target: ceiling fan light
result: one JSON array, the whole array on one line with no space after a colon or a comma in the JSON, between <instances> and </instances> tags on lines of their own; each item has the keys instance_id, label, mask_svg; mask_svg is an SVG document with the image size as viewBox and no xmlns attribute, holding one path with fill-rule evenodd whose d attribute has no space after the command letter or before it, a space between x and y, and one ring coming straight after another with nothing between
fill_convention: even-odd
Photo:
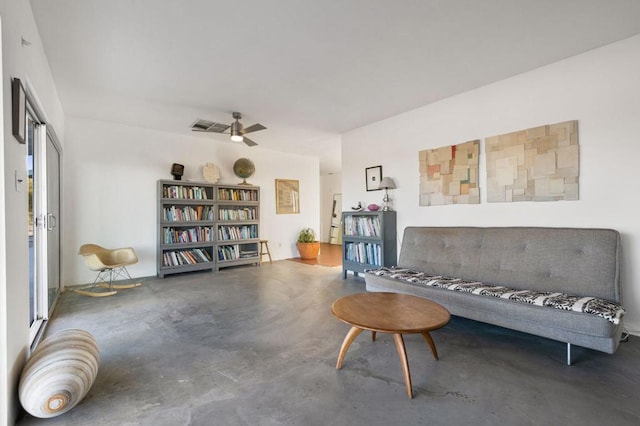
<instances>
[{"instance_id":1,"label":"ceiling fan light","mask_svg":"<svg viewBox=\"0 0 640 426\"><path fill-rule=\"evenodd\" d=\"M241 142L243 141L243 137L241 133L242 126L236 119L236 122L232 123L231 126L230 132L231 136L231 140L235 142Z\"/></svg>"}]
</instances>

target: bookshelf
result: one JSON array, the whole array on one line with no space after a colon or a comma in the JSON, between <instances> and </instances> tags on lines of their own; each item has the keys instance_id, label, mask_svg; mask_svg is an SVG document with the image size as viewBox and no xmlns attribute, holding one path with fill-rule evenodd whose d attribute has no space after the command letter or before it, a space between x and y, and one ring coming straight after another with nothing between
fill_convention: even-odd
<instances>
[{"instance_id":1,"label":"bookshelf","mask_svg":"<svg viewBox=\"0 0 640 426\"><path fill-rule=\"evenodd\" d=\"M252 185L214 185L214 215L216 270L226 267L251 264L260 265L259 252L259 220L260 188Z\"/></svg>"},{"instance_id":2,"label":"bookshelf","mask_svg":"<svg viewBox=\"0 0 640 426\"><path fill-rule=\"evenodd\" d=\"M347 275L347 271L352 271L355 277L366 269L372 269L384 266L396 266L397 258L396 225L396 211L384 211L362 212L342 212L342 219L343 274L344 279Z\"/></svg>"},{"instance_id":3,"label":"bookshelf","mask_svg":"<svg viewBox=\"0 0 640 426\"><path fill-rule=\"evenodd\" d=\"M157 249L157 273L162 279L165 275L192 271L213 270L215 266L215 223L214 186L210 184L185 182L170 180L159 180L158 185L158 227L159 231Z\"/></svg>"}]
</instances>

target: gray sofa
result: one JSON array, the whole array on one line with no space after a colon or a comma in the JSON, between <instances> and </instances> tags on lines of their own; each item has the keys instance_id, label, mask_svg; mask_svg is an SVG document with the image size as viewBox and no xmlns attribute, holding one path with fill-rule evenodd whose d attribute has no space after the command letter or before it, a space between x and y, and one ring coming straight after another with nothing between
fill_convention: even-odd
<instances>
[{"instance_id":1,"label":"gray sofa","mask_svg":"<svg viewBox=\"0 0 640 426\"><path fill-rule=\"evenodd\" d=\"M518 227L490 228L468 227L407 227L404 232L398 267L365 271L366 290L371 291L387 291L411 294L428 298L446 307L451 314L545 337L567 343L567 363L571 363L571 344L610 353L616 352L623 329L622 319L623 313L619 274L620 253L621 249L619 232L608 229ZM605 317L594 315L591 308L575 308L586 301L596 307L605 305L615 317Z\"/></svg>"}]
</instances>

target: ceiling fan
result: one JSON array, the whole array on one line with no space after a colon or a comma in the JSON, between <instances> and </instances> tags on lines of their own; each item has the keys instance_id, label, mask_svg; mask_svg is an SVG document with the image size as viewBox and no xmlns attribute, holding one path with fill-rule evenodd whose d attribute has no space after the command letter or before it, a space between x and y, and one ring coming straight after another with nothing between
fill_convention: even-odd
<instances>
[{"instance_id":1,"label":"ceiling fan","mask_svg":"<svg viewBox=\"0 0 640 426\"><path fill-rule=\"evenodd\" d=\"M258 123L245 127L239 121L242 117L240 112L233 112L232 117L236 120L230 124L217 123L211 121L199 119L191 125L191 129L194 131L220 133L227 133L231 135L231 140L235 142L243 142L249 146L254 146L258 144L245 136L248 132L249 133L266 129L266 127Z\"/></svg>"}]
</instances>

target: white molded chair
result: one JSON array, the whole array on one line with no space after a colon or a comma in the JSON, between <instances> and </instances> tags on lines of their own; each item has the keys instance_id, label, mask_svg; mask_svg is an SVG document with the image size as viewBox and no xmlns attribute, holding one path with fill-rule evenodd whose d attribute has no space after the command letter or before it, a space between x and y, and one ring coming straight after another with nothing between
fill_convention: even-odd
<instances>
[{"instance_id":1,"label":"white molded chair","mask_svg":"<svg viewBox=\"0 0 640 426\"><path fill-rule=\"evenodd\" d=\"M81 294L94 297L101 297L115 295L119 289L127 289L141 286L142 282L122 284L114 284L113 282L119 278L133 280L125 267L139 262L137 256L132 247L114 249L107 249L95 244L85 244L80 247L78 254L83 257L88 268L93 271L97 271L98 274L92 285L75 291ZM96 291L100 289L108 289L108 291Z\"/></svg>"}]
</instances>

